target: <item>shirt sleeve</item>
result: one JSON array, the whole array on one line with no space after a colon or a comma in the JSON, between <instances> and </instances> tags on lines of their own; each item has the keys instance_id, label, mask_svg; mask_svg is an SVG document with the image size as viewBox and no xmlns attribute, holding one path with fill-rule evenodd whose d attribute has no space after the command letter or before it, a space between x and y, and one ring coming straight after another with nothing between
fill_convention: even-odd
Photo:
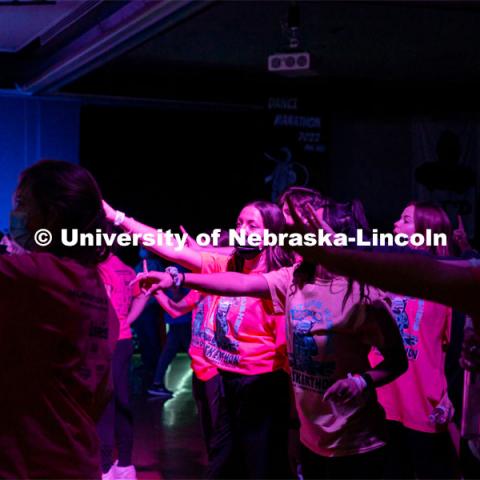
<instances>
[{"instance_id":1,"label":"shirt sleeve","mask_svg":"<svg viewBox=\"0 0 480 480\"><path fill-rule=\"evenodd\" d=\"M38 271L37 263L33 255L25 253L26 254L10 255L0 255L0 290L3 297L12 293L28 284L34 283L37 279Z\"/></svg>"},{"instance_id":2,"label":"shirt sleeve","mask_svg":"<svg viewBox=\"0 0 480 480\"><path fill-rule=\"evenodd\" d=\"M192 309L196 307L201 301L205 295L196 290L190 290L183 298L182 300L184 301L186 306L191 307Z\"/></svg>"},{"instance_id":3,"label":"shirt sleeve","mask_svg":"<svg viewBox=\"0 0 480 480\"><path fill-rule=\"evenodd\" d=\"M276 314L285 314L286 302L293 275L293 267L285 267L278 270L262 274L266 280L268 285L273 305L273 309Z\"/></svg>"},{"instance_id":4,"label":"shirt sleeve","mask_svg":"<svg viewBox=\"0 0 480 480\"><path fill-rule=\"evenodd\" d=\"M110 270L108 265L106 261L103 263L98 265L98 272L103 283L105 287L105 289L109 298L111 298L113 291L114 286L113 283L111 276Z\"/></svg>"},{"instance_id":5,"label":"shirt sleeve","mask_svg":"<svg viewBox=\"0 0 480 480\"><path fill-rule=\"evenodd\" d=\"M3 328L8 328L9 322L17 316L9 314L14 310L20 312L24 309L30 308L36 297L35 297L39 284L38 275L39 269L37 260L30 254L22 254L8 255L4 254L0 256L0 310L1 314L0 327L0 348L4 348L3 342L10 342L9 336ZM22 321L27 322L31 318L23 318ZM24 327L28 328L25 323Z\"/></svg>"},{"instance_id":6,"label":"shirt sleeve","mask_svg":"<svg viewBox=\"0 0 480 480\"><path fill-rule=\"evenodd\" d=\"M226 272L228 262L230 257L225 255L221 255L213 253L201 253L201 274L212 273Z\"/></svg>"}]
</instances>

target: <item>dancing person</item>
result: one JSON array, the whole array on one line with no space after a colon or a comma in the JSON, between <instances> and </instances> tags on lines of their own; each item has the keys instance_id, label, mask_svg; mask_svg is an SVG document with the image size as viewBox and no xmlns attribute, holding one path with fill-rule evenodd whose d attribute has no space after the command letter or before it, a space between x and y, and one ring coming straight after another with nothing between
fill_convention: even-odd
<instances>
[{"instance_id":1,"label":"dancing person","mask_svg":"<svg viewBox=\"0 0 480 480\"><path fill-rule=\"evenodd\" d=\"M290 411L289 379L286 370L285 324L284 315L274 314L271 303L259 299L242 296L233 298L229 297L215 296L205 321L204 329L204 355L220 372L232 436L230 475L251 478L281 478L289 475L287 452L288 422ZM246 247L240 246L229 256L203 252L186 247L182 249L163 244L147 247L169 261L181 264L187 269L204 273L235 271L251 274L272 271L292 263L291 257L281 248L272 246ZM246 205L241 211L237 220L237 231L247 234L262 233L266 229L276 234L282 232L285 222L281 211L276 205L269 202L256 201ZM142 224L104 204L108 220L121 226L125 231L140 234L150 233L157 236L157 230Z\"/></svg>"},{"instance_id":2,"label":"dancing person","mask_svg":"<svg viewBox=\"0 0 480 480\"><path fill-rule=\"evenodd\" d=\"M151 385L162 347L166 337L165 327L162 321L162 311L155 299L149 297L145 306L140 315L132 325L132 328L135 333L139 348L143 369L143 377L142 382L146 389ZM158 257L142 247L139 247L139 262L135 265L134 269L136 273L143 272L145 262L148 270L164 270L164 265Z\"/></svg>"},{"instance_id":3,"label":"dancing person","mask_svg":"<svg viewBox=\"0 0 480 480\"><path fill-rule=\"evenodd\" d=\"M138 317L147 303L148 297L140 293L134 297L132 289L129 285L136 274L134 270L125 264L116 255L112 254L99 265L99 270L111 302L117 314L120 326L118 340L113 354L112 371L114 394L106 408L97 426L100 442L102 480L112 480L123 479L136 480L136 470L132 463L133 441L133 415L130 396L129 378L131 359L133 352L132 332L130 326ZM114 463L113 456L115 448L118 454L118 458Z\"/></svg>"},{"instance_id":4,"label":"dancing person","mask_svg":"<svg viewBox=\"0 0 480 480\"><path fill-rule=\"evenodd\" d=\"M379 400L386 412L389 430L388 456L386 478L454 478L455 452L448 430L453 414L453 406L449 398L445 370L446 353L450 342L452 316L452 308L426 300L404 296L392 296L392 312L395 316L409 361L409 367L406 373L393 382L376 390ZM452 232L451 224L445 211L439 206L426 202L411 202L407 206L394 226L394 234L405 234L410 241L414 234L425 234L429 229L433 234L442 233L450 240ZM449 256L449 246L427 246L417 247L411 244L410 249L426 251L434 255ZM382 358L378 351L373 351L370 357L373 366Z\"/></svg>"},{"instance_id":5,"label":"dancing person","mask_svg":"<svg viewBox=\"0 0 480 480\"><path fill-rule=\"evenodd\" d=\"M0 308L2 315L0 326L0 391L0 478L100 478L99 443L95 426L111 395L110 370L113 350L118 336L118 320L108 298L96 266L108 257L108 248L95 246L67 247L61 243L61 229L76 229L80 233L93 233L106 225L99 187L88 171L77 165L61 161L39 161L22 172L15 194L15 205L11 215L10 233L14 241L30 253L0 256ZM52 242L44 247L39 246L35 234L40 229L49 229Z\"/></svg>"},{"instance_id":6,"label":"dancing person","mask_svg":"<svg viewBox=\"0 0 480 480\"><path fill-rule=\"evenodd\" d=\"M158 360L152 384L147 391L150 395L165 399L169 399L173 397L173 392L166 388L165 379L166 373L169 366L180 351L188 352L190 345L192 333L192 319L191 310L181 315L170 315L169 311L164 309L164 314L163 316L165 324L169 326L165 344L162 350ZM188 293L187 289L174 286L169 291L165 292L167 297L171 298L172 302L180 302ZM179 266L175 266L179 271L184 270Z\"/></svg>"},{"instance_id":7,"label":"dancing person","mask_svg":"<svg viewBox=\"0 0 480 480\"><path fill-rule=\"evenodd\" d=\"M268 273L244 274L233 272L210 274L184 274L179 281L187 286L212 294L227 296L248 295L271 301L277 313L284 313L287 318L287 348L297 410L300 422L300 439L303 445L301 458L303 478L380 478L383 473L386 436L384 411L376 399L375 388L393 380L407 369L407 360L398 329L387 307L382 300L382 293L343 277L333 276L326 270L302 261L294 267L286 267ZM348 232L359 225L353 210L331 204L324 207L333 228L338 231ZM159 288L169 288L175 278L164 272L151 272L138 276L137 280L143 288L153 292ZM368 353L373 346L383 354L383 360L374 369L369 366Z\"/></svg>"},{"instance_id":8,"label":"dancing person","mask_svg":"<svg viewBox=\"0 0 480 480\"><path fill-rule=\"evenodd\" d=\"M439 261L426 255L357 251L351 249L317 246L319 247L294 247L298 252L311 261L339 274L348 275L358 280L366 282L389 291L437 302L463 312L470 316L472 321L472 328L463 346L461 365L468 370L474 370L479 362L480 340L480 303L477 298L480 281L480 270L477 264L472 265L470 261ZM473 381L465 390L464 402L470 405L469 409L463 409L462 430L469 429L469 446L473 454L479 451L480 438L479 413L478 403L475 398L479 391L478 381L473 376ZM321 215L317 215L314 209L308 206L303 211L290 204L297 230L306 233L325 226L325 222ZM467 466L470 472L477 472L480 465L480 458L476 459L470 458L476 467ZM468 478L475 478L475 474L467 473Z\"/></svg>"}]
</instances>

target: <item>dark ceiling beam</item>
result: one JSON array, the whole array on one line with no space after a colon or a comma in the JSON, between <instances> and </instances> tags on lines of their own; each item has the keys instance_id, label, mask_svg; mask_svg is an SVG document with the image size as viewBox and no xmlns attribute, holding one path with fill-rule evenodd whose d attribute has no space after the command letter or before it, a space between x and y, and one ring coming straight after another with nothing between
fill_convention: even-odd
<instances>
[{"instance_id":1,"label":"dark ceiling beam","mask_svg":"<svg viewBox=\"0 0 480 480\"><path fill-rule=\"evenodd\" d=\"M95 26L82 34L55 54L52 61L42 70L33 77L17 85L17 90L25 94L38 94L53 93L66 84L74 80L144 42L150 38L170 28L179 22L191 16L210 5L211 1L184 0L170 1L141 1L135 0L128 3L109 17L101 21Z\"/></svg>"}]
</instances>

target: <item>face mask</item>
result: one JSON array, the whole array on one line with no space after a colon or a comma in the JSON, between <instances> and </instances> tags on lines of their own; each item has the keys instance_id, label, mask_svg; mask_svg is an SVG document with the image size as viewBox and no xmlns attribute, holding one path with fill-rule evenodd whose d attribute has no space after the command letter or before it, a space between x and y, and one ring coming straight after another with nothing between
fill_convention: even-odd
<instances>
[{"instance_id":1,"label":"face mask","mask_svg":"<svg viewBox=\"0 0 480 480\"><path fill-rule=\"evenodd\" d=\"M263 251L263 247L236 246L238 247L235 247L235 253L244 259L249 260L253 259Z\"/></svg>"},{"instance_id":2,"label":"face mask","mask_svg":"<svg viewBox=\"0 0 480 480\"><path fill-rule=\"evenodd\" d=\"M14 242L23 248L27 249L31 246L32 240L32 235L27 227L27 214L23 212L18 212L12 211L10 215L10 221L9 232L11 237Z\"/></svg>"}]
</instances>

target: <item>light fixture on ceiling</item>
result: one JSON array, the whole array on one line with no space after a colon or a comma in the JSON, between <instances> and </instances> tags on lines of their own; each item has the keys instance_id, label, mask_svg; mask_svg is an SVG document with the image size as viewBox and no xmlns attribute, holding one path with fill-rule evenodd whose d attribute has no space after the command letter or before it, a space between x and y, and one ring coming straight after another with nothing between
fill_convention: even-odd
<instances>
[{"instance_id":1,"label":"light fixture on ceiling","mask_svg":"<svg viewBox=\"0 0 480 480\"><path fill-rule=\"evenodd\" d=\"M268 70L272 72L276 72L284 74L296 75L309 74L311 67L311 54L307 51L301 50L300 33L300 8L297 1L292 1L289 5L286 22L281 22L282 32L286 41L280 51L268 56Z\"/></svg>"}]
</instances>

